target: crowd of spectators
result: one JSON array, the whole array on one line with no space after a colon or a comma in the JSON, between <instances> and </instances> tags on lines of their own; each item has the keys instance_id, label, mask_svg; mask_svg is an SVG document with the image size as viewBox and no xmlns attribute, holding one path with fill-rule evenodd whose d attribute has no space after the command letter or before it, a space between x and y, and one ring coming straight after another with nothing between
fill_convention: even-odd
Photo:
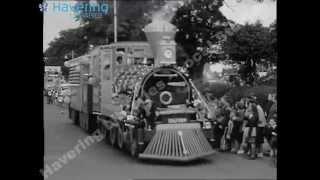
<instances>
[{"instance_id":1,"label":"crowd of spectators","mask_svg":"<svg viewBox=\"0 0 320 180\"><path fill-rule=\"evenodd\" d=\"M276 155L277 147L277 102L275 94L269 94L267 107L266 105L264 109L258 102L256 96L251 96L242 98L238 101L233 103L230 102L226 96L219 99L209 97L209 105L211 112L209 116L214 122L214 140L213 147L225 152L229 151L233 153L242 154L247 153L250 158L254 159L258 157L263 157L263 145L266 141L271 148L270 155L274 157Z\"/></svg>"}]
</instances>

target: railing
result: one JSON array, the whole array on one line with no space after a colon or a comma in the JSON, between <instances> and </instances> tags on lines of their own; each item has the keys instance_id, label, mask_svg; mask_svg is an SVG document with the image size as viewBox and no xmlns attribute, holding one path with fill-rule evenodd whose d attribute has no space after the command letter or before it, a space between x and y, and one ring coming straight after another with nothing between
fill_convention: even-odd
<instances>
[{"instance_id":1,"label":"railing","mask_svg":"<svg viewBox=\"0 0 320 180\"><path fill-rule=\"evenodd\" d=\"M207 110L207 112L212 113L211 109L210 109L208 104L207 103L207 102L203 97L194 84L190 79L189 81L192 87L196 93L203 104Z\"/></svg>"},{"instance_id":2,"label":"railing","mask_svg":"<svg viewBox=\"0 0 320 180\"><path fill-rule=\"evenodd\" d=\"M74 66L70 68L69 77L69 83L72 84L80 84L80 72L81 71L77 70L76 66Z\"/></svg>"}]
</instances>

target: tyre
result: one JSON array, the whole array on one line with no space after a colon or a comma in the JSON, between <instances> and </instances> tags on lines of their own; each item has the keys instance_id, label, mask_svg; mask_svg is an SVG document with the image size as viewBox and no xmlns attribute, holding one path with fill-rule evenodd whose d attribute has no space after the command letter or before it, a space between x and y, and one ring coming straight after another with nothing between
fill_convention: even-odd
<instances>
[{"instance_id":1,"label":"tyre","mask_svg":"<svg viewBox=\"0 0 320 180\"><path fill-rule=\"evenodd\" d=\"M101 122L97 123L97 127L103 135L104 137L104 142L107 144L109 144L109 139L110 131L108 131L108 129L104 126L103 122L99 121Z\"/></svg>"},{"instance_id":2,"label":"tyre","mask_svg":"<svg viewBox=\"0 0 320 180\"><path fill-rule=\"evenodd\" d=\"M79 125L79 113L75 110L71 109L71 114L72 118L71 119L73 122L73 124L78 125Z\"/></svg>"},{"instance_id":3,"label":"tyre","mask_svg":"<svg viewBox=\"0 0 320 180\"><path fill-rule=\"evenodd\" d=\"M72 108L71 110L70 106L68 106L68 115L69 119L72 119Z\"/></svg>"},{"instance_id":4,"label":"tyre","mask_svg":"<svg viewBox=\"0 0 320 180\"><path fill-rule=\"evenodd\" d=\"M83 120L84 119L80 117L82 115L79 115L79 121L79 125L81 129L85 129L85 125Z\"/></svg>"},{"instance_id":5,"label":"tyre","mask_svg":"<svg viewBox=\"0 0 320 180\"><path fill-rule=\"evenodd\" d=\"M130 143L130 154L133 158L137 158L138 156L138 152L139 154L138 149L138 142L136 138L133 138Z\"/></svg>"},{"instance_id":6,"label":"tyre","mask_svg":"<svg viewBox=\"0 0 320 180\"><path fill-rule=\"evenodd\" d=\"M117 146L120 148L118 149L123 149L124 145L124 137L123 130L119 127L117 131Z\"/></svg>"},{"instance_id":7,"label":"tyre","mask_svg":"<svg viewBox=\"0 0 320 180\"><path fill-rule=\"evenodd\" d=\"M107 127L105 127L101 124L100 132L101 130L101 132L104 136L104 142L108 144L109 142L109 131L105 128Z\"/></svg>"},{"instance_id":8,"label":"tyre","mask_svg":"<svg viewBox=\"0 0 320 180\"><path fill-rule=\"evenodd\" d=\"M117 132L115 128L111 128L109 137L109 141L112 146L115 146L117 137Z\"/></svg>"},{"instance_id":9,"label":"tyre","mask_svg":"<svg viewBox=\"0 0 320 180\"><path fill-rule=\"evenodd\" d=\"M69 110L69 118L73 123L74 125L74 113L72 109L70 107Z\"/></svg>"},{"instance_id":10,"label":"tyre","mask_svg":"<svg viewBox=\"0 0 320 180\"><path fill-rule=\"evenodd\" d=\"M95 131L96 131L97 127L97 117L93 115L89 115L87 121L87 131L90 135L91 134Z\"/></svg>"}]
</instances>

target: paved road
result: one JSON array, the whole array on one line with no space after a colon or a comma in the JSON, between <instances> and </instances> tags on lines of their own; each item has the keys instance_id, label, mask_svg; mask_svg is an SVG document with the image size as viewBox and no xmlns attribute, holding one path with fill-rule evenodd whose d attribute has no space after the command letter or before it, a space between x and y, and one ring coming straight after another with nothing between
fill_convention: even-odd
<instances>
[{"instance_id":1,"label":"paved road","mask_svg":"<svg viewBox=\"0 0 320 180\"><path fill-rule=\"evenodd\" d=\"M68 151L73 149L78 144L78 140L86 138L87 134L79 128L73 125L67 117L67 113L61 114L61 108L54 105L48 105L44 103L45 145L45 152L44 163L50 166L53 174L47 172L49 180L115 180L141 179L164 178L178 178L182 179L199 178L205 179L230 178L265 178L271 179L276 177L276 168L268 157L262 159L252 160L245 159L247 157L225 153L218 153L214 155L206 160L185 165L169 164L156 164L148 162L143 162L133 159L128 155L113 148L101 141L93 144L84 150L73 159L69 160L63 164L61 160ZM54 167L57 167L57 163L53 165L60 158L61 169L54 171Z\"/></svg>"}]
</instances>

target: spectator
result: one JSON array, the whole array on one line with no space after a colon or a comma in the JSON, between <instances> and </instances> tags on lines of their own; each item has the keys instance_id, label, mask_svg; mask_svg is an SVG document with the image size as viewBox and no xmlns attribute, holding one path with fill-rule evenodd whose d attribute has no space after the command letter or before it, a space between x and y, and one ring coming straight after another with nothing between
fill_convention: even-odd
<instances>
[{"instance_id":1,"label":"spectator","mask_svg":"<svg viewBox=\"0 0 320 180\"><path fill-rule=\"evenodd\" d=\"M275 113L270 119L266 127L266 137L268 141L270 148L271 146L270 156L274 158L276 161L277 151L277 114Z\"/></svg>"},{"instance_id":2,"label":"spectator","mask_svg":"<svg viewBox=\"0 0 320 180\"><path fill-rule=\"evenodd\" d=\"M244 119L245 123L244 124L244 132L243 139L241 147L239 154L245 153L244 152L244 148L247 148L248 151L247 152L251 159L255 159L256 157L256 131L259 119L258 112L257 108L255 104L254 99L250 99L248 105L248 106L245 112Z\"/></svg>"},{"instance_id":3,"label":"spectator","mask_svg":"<svg viewBox=\"0 0 320 180\"><path fill-rule=\"evenodd\" d=\"M232 124L232 128L230 137L231 141L232 148L231 151L232 153L236 153L239 149L240 148L240 144L242 141L242 137L243 135L242 130L244 114L245 111L244 106L243 100L240 101L235 104L235 109L231 112L230 117Z\"/></svg>"},{"instance_id":4,"label":"spectator","mask_svg":"<svg viewBox=\"0 0 320 180\"><path fill-rule=\"evenodd\" d=\"M156 107L152 100L148 98L145 101L144 105L144 109L147 122L149 126L149 130L151 126L153 128L155 125L154 121L156 120L156 116L155 113Z\"/></svg>"},{"instance_id":5,"label":"spectator","mask_svg":"<svg viewBox=\"0 0 320 180\"><path fill-rule=\"evenodd\" d=\"M229 102L227 101L226 97L222 97L220 101L221 103L221 112L220 116L221 116L220 120L220 124L222 127L222 136L223 140L220 145L220 150L225 151L229 151L231 148L230 136L230 132L228 126L233 124L231 123L229 124L230 117L230 113L232 109ZM232 128L231 126L230 128ZM230 137L227 137L228 136Z\"/></svg>"},{"instance_id":6,"label":"spectator","mask_svg":"<svg viewBox=\"0 0 320 180\"><path fill-rule=\"evenodd\" d=\"M233 152L233 148L234 144L233 146L234 139L233 136L231 139L231 135L234 130L234 121L236 117L235 110L235 108L232 108L231 110L229 119L227 129L227 133L226 138L230 144L231 150L231 152Z\"/></svg>"},{"instance_id":7,"label":"spectator","mask_svg":"<svg viewBox=\"0 0 320 180\"><path fill-rule=\"evenodd\" d=\"M46 91L47 103L47 104L51 104L52 103L51 100L51 93L52 95L51 89L47 89Z\"/></svg>"},{"instance_id":8,"label":"spectator","mask_svg":"<svg viewBox=\"0 0 320 180\"><path fill-rule=\"evenodd\" d=\"M261 158L263 157L263 148L265 133L266 122L266 118L264 112L262 108L259 104L254 103L255 107L256 106L258 114L258 119L259 119L257 127L257 135L256 140L257 152L258 152L257 156Z\"/></svg>"},{"instance_id":9,"label":"spectator","mask_svg":"<svg viewBox=\"0 0 320 180\"><path fill-rule=\"evenodd\" d=\"M267 120L269 121L270 118L275 114L277 114L277 101L276 99L277 97L275 93L272 97L272 95L269 97L268 98L272 103L271 107L268 109L268 113Z\"/></svg>"},{"instance_id":10,"label":"spectator","mask_svg":"<svg viewBox=\"0 0 320 180\"><path fill-rule=\"evenodd\" d=\"M215 142L214 140L213 148L218 149L220 148L221 140L224 133L224 127L223 125L224 117L222 113L222 106L220 102L218 102L217 105L217 109L215 111L215 116L216 118L214 122L214 136Z\"/></svg>"}]
</instances>

